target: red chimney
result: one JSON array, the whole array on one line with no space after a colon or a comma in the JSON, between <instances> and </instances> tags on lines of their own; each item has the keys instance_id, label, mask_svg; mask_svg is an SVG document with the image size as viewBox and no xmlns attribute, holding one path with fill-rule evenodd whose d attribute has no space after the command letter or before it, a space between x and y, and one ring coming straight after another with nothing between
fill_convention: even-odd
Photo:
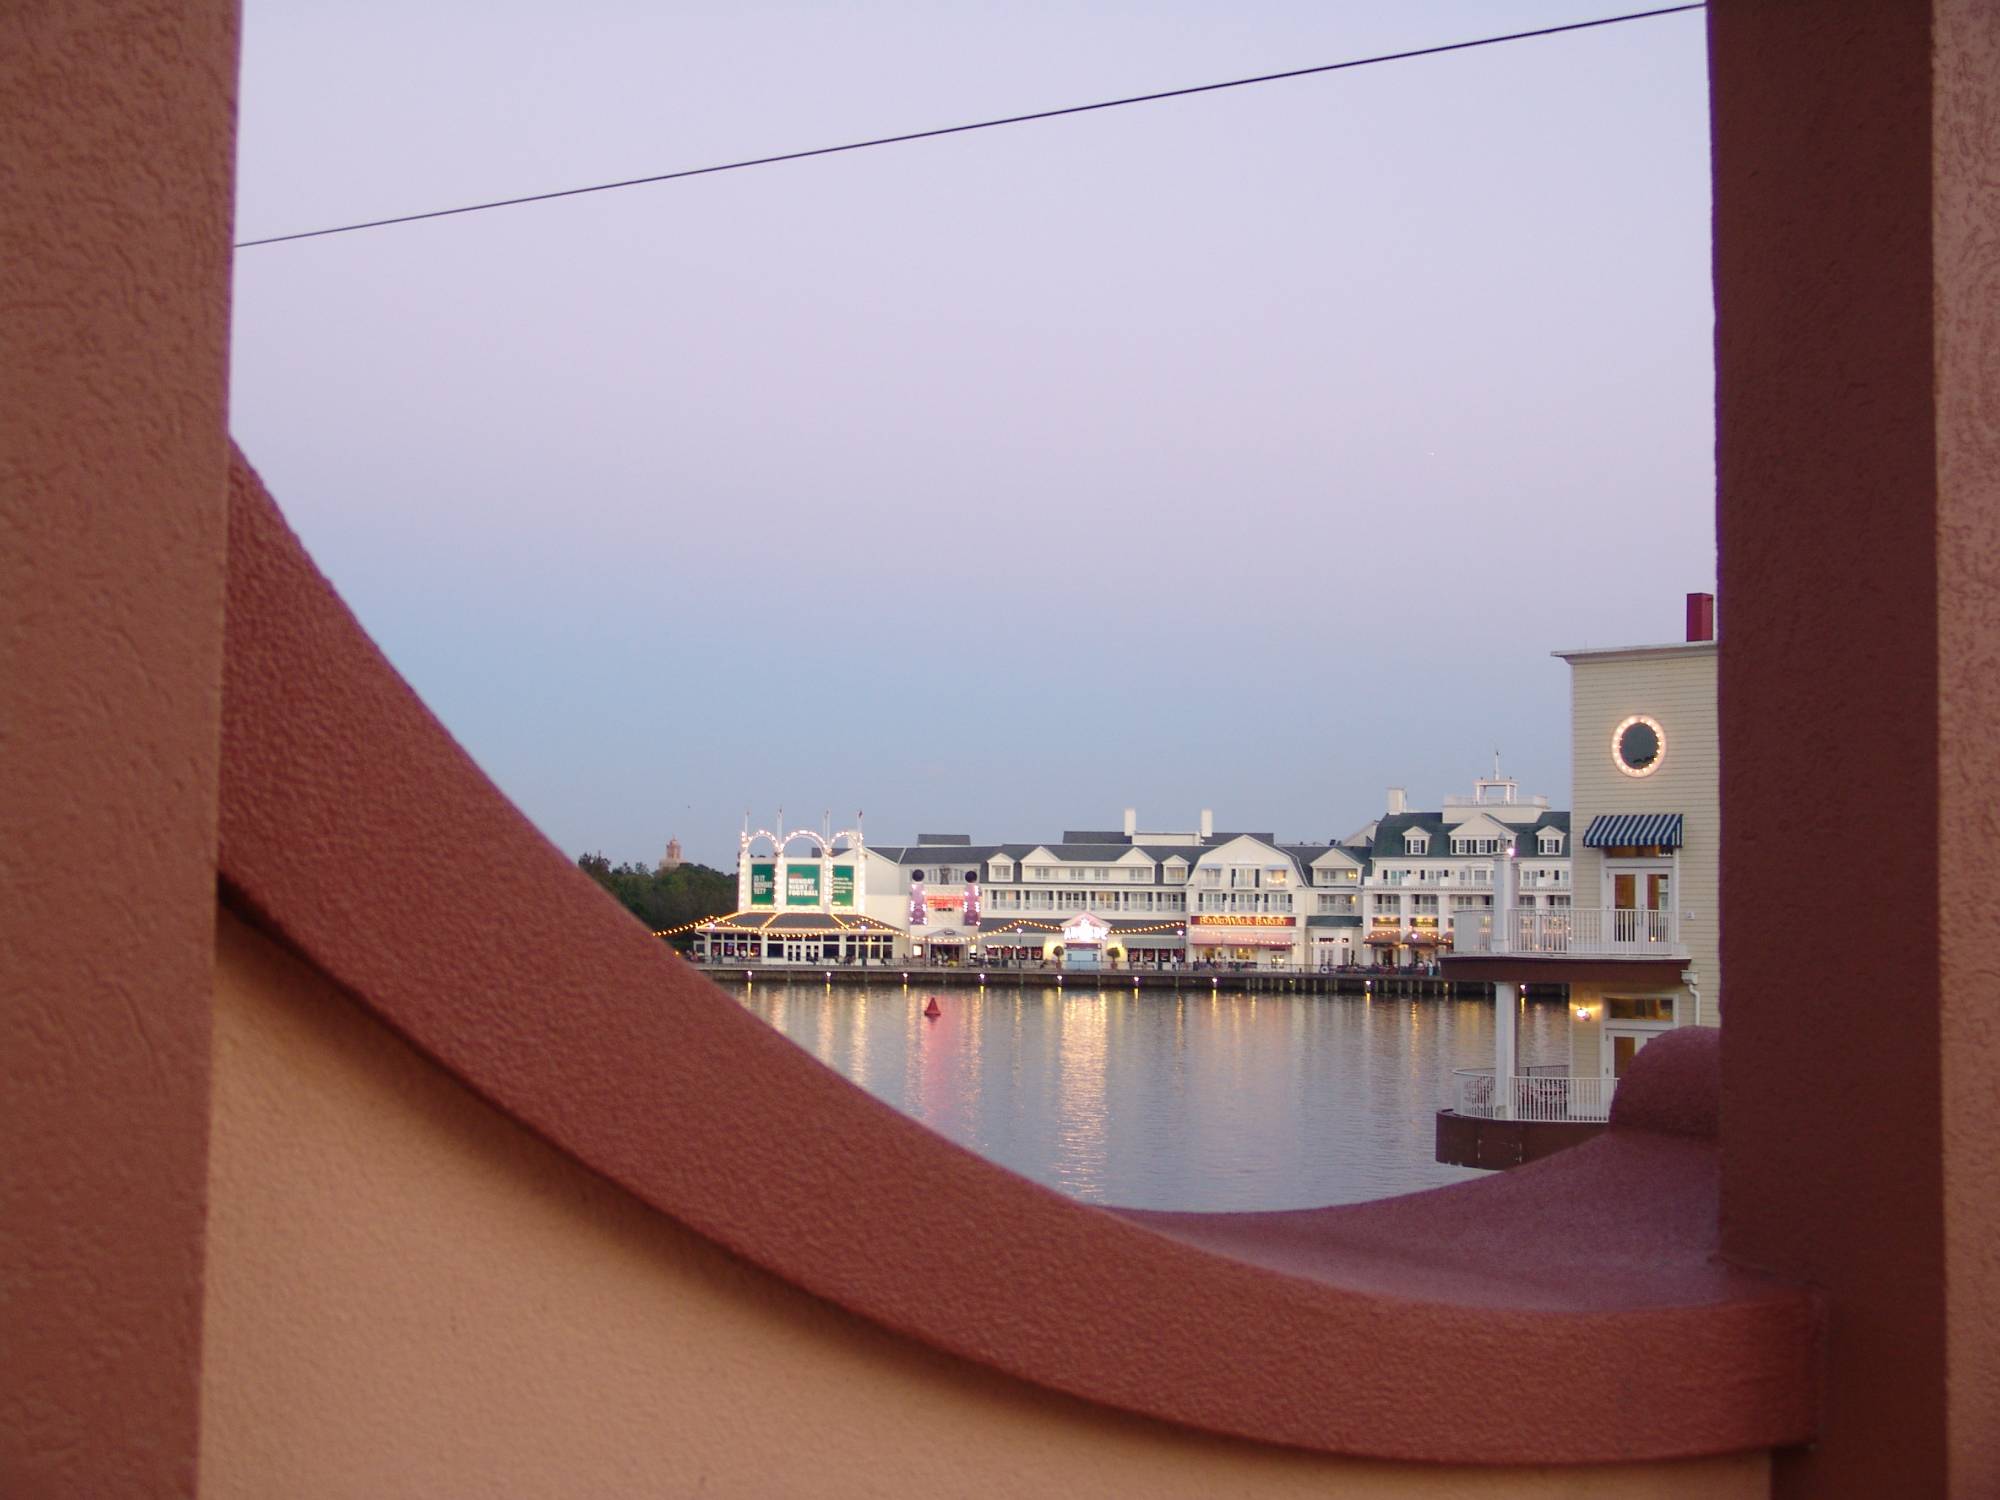
<instances>
[{"instance_id":1,"label":"red chimney","mask_svg":"<svg viewBox=\"0 0 2000 1500\"><path fill-rule=\"evenodd\" d=\"M1715 637L1714 612L1714 595L1709 593L1689 593L1686 597L1686 638L1687 642L1712 641Z\"/></svg>"}]
</instances>

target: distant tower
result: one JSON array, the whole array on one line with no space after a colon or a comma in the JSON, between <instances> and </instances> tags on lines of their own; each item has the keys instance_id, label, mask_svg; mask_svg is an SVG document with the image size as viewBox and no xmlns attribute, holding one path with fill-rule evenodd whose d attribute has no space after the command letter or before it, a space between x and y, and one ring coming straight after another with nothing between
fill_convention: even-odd
<instances>
[{"instance_id":1,"label":"distant tower","mask_svg":"<svg viewBox=\"0 0 2000 1500\"><path fill-rule=\"evenodd\" d=\"M682 847L678 838L670 838L666 846L665 853L659 867L662 872L676 870L683 864Z\"/></svg>"}]
</instances>

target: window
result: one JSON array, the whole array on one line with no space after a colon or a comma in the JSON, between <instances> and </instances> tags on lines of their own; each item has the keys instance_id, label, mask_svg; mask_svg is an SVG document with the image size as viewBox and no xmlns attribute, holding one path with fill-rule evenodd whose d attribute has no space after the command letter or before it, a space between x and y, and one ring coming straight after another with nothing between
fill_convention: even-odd
<instances>
[{"instance_id":1,"label":"window","mask_svg":"<svg viewBox=\"0 0 2000 1500\"><path fill-rule=\"evenodd\" d=\"M1452 854L1457 855L1498 855L1500 846L1497 838L1456 838L1452 839Z\"/></svg>"},{"instance_id":2,"label":"window","mask_svg":"<svg viewBox=\"0 0 2000 1500\"><path fill-rule=\"evenodd\" d=\"M1405 849L1407 854L1414 856L1427 856L1429 839L1428 835L1420 833L1410 833L1405 836Z\"/></svg>"},{"instance_id":3,"label":"window","mask_svg":"<svg viewBox=\"0 0 2000 1500\"><path fill-rule=\"evenodd\" d=\"M1671 1022L1674 1018L1674 1000L1669 997L1606 997L1606 1019L1629 1021Z\"/></svg>"},{"instance_id":4,"label":"window","mask_svg":"<svg viewBox=\"0 0 2000 1500\"><path fill-rule=\"evenodd\" d=\"M1563 841L1561 833L1553 830L1544 830L1538 837L1538 852L1545 856L1560 855Z\"/></svg>"}]
</instances>

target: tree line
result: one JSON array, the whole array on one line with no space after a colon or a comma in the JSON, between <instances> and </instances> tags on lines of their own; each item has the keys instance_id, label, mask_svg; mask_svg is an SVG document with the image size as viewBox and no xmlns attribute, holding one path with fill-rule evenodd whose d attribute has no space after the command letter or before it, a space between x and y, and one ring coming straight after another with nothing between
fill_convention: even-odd
<instances>
[{"instance_id":1,"label":"tree line","mask_svg":"<svg viewBox=\"0 0 2000 1500\"><path fill-rule=\"evenodd\" d=\"M579 855L577 865L651 930L671 929L733 912L737 890L736 877L701 865L685 863L673 869L656 869L638 864L612 864L602 852ZM680 933L668 940L683 951L691 945L693 933Z\"/></svg>"}]
</instances>

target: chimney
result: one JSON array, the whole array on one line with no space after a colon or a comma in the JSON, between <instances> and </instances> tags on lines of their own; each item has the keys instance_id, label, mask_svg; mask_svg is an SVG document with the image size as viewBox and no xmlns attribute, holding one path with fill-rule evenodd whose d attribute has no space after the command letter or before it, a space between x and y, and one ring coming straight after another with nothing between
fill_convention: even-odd
<instances>
[{"instance_id":1,"label":"chimney","mask_svg":"<svg viewBox=\"0 0 2000 1500\"><path fill-rule=\"evenodd\" d=\"M1686 641L1691 642L1711 641L1715 639L1714 607L1715 603L1714 595L1709 593L1689 593L1686 597Z\"/></svg>"},{"instance_id":2,"label":"chimney","mask_svg":"<svg viewBox=\"0 0 2000 1500\"><path fill-rule=\"evenodd\" d=\"M1124 834L1129 839L1136 835L1136 809L1128 807L1124 810L1123 827Z\"/></svg>"},{"instance_id":3,"label":"chimney","mask_svg":"<svg viewBox=\"0 0 2000 1500\"><path fill-rule=\"evenodd\" d=\"M1202 809L1200 817L1200 835L1204 840L1213 836L1214 828L1213 813L1211 809Z\"/></svg>"},{"instance_id":4,"label":"chimney","mask_svg":"<svg viewBox=\"0 0 2000 1500\"><path fill-rule=\"evenodd\" d=\"M1390 787L1387 793L1387 815L1400 815L1407 811L1406 794L1405 789L1400 787Z\"/></svg>"}]
</instances>

